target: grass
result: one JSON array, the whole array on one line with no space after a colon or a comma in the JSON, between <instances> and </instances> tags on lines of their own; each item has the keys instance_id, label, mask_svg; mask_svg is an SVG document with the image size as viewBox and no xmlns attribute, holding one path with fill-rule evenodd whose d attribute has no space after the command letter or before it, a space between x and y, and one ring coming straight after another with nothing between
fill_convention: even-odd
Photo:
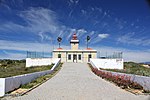
<instances>
[{"instance_id":1,"label":"grass","mask_svg":"<svg viewBox=\"0 0 150 100\"><path fill-rule=\"evenodd\" d=\"M130 74L132 74L146 76L150 77L150 68L143 67L142 65L137 63L131 62L124 62L124 69L123 70L113 69L104 69L110 71L125 73Z\"/></svg>"},{"instance_id":2,"label":"grass","mask_svg":"<svg viewBox=\"0 0 150 100\"><path fill-rule=\"evenodd\" d=\"M53 65L54 64L46 66L42 66L28 67L29 68L25 67L25 60L0 60L0 78L10 77L13 76L25 74L36 72L47 70L51 69Z\"/></svg>"},{"instance_id":3,"label":"grass","mask_svg":"<svg viewBox=\"0 0 150 100\"><path fill-rule=\"evenodd\" d=\"M29 89L35 86L39 85L53 77L55 75L56 75L57 72L61 69L62 65L62 64L63 63L59 64L59 66L55 68L53 72L50 74L45 75L40 77L29 83L21 86L20 88L27 89Z\"/></svg>"}]
</instances>

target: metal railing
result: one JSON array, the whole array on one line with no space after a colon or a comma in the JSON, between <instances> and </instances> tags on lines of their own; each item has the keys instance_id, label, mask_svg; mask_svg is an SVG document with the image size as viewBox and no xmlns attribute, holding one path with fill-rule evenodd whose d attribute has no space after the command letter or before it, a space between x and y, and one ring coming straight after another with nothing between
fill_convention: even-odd
<instances>
[{"instance_id":1,"label":"metal railing","mask_svg":"<svg viewBox=\"0 0 150 100\"><path fill-rule=\"evenodd\" d=\"M27 56L25 57L30 58L49 58L47 57L51 58L52 56L52 52L46 53L48 52L41 52L31 51L27 51Z\"/></svg>"},{"instance_id":2,"label":"metal railing","mask_svg":"<svg viewBox=\"0 0 150 100\"><path fill-rule=\"evenodd\" d=\"M117 52L109 53L107 52L103 53L105 52L101 53L103 52L98 52L97 55L98 58L107 59L122 59L123 57L123 52Z\"/></svg>"}]
</instances>

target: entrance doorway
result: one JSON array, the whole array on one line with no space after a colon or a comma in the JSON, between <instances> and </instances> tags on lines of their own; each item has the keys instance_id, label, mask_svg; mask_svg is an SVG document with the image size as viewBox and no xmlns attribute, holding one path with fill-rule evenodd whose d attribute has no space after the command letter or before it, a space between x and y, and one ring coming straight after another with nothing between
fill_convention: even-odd
<instances>
[{"instance_id":1,"label":"entrance doorway","mask_svg":"<svg viewBox=\"0 0 150 100\"><path fill-rule=\"evenodd\" d=\"M77 55L75 54L73 54L73 62L77 62Z\"/></svg>"},{"instance_id":2,"label":"entrance doorway","mask_svg":"<svg viewBox=\"0 0 150 100\"><path fill-rule=\"evenodd\" d=\"M90 58L92 58L92 55L90 53L88 56L88 62L90 62Z\"/></svg>"}]
</instances>

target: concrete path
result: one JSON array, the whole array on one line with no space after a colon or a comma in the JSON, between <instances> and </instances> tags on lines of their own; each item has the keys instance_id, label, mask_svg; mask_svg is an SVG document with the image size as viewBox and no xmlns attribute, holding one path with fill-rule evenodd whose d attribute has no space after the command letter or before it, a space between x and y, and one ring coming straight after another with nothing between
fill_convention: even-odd
<instances>
[{"instance_id":1,"label":"concrete path","mask_svg":"<svg viewBox=\"0 0 150 100\"><path fill-rule=\"evenodd\" d=\"M150 97L142 95L138 96L121 89L113 84L100 78L92 73L89 68L87 64L83 63L64 63L62 68L58 74L51 79L46 82L35 89L31 91L25 95L19 97L9 98L7 99L20 100L150 100Z\"/></svg>"}]
</instances>

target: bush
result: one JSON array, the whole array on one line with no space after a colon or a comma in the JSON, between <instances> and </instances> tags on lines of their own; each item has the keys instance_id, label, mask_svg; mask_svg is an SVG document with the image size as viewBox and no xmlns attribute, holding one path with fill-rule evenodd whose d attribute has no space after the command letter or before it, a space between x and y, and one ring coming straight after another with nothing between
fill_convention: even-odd
<instances>
[{"instance_id":1,"label":"bush","mask_svg":"<svg viewBox=\"0 0 150 100\"><path fill-rule=\"evenodd\" d=\"M129 76L123 75L117 74L119 75L112 75L112 73L111 72L107 72L100 70L99 70L96 68L92 68L92 71L97 75L103 78L104 79L106 79L113 82L120 87L124 89L125 88L130 88L143 90L143 87L137 83L130 80L132 78Z\"/></svg>"}]
</instances>

